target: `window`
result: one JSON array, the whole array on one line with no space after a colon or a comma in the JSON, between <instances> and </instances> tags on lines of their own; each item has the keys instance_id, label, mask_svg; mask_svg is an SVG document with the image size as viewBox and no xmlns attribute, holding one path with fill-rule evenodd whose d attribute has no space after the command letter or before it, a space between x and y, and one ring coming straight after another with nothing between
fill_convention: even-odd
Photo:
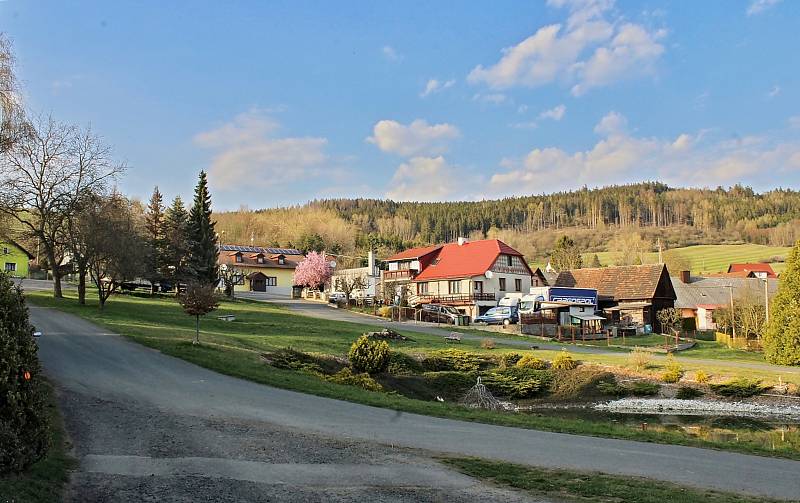
<instances>
[{"instance_id":1,"label":"window","mask_svg":"<svg viewBox=\"0 0 800 503\"><path fill-rule=\"evenodd\" d=\"M262 255L258 255L257 258L257 263L262 264L264 264L264 257Z\"/></svg>"},{"instance_id":2,"label":"window","mask_svg":"<svg viewBox=\"0 0 800 503\"><path fill-rule=\"evenodd\" d=\"M506 279L504 278L499 278L499 290L502 291L506 291Z\"/></svg>"},{"instance_id":3,"label":"window","mask_svg":"<svg viewBox=\"0 0 800 503\"><path fill-rule=\"evenodd\" d=\"M458 279L453 281L449 281L448 284L449 293L452 294L457 294L461 293L461 283Z\"/></svg>"},{"instance_id":4,"label":"window","mask_svg":"<svg viewBox=\"0 0 800 503\"><path fill-rule=\"evenodd\" d=\"M242 263L243 261L242 255L239 253L238 252L235 256L235 262L238 263Z\"/></svg>"},{"instance_id":5,"label":"window","mask_svg":"<svg viewBox=\"0 0 800 503\"><path fill-rule=\"evenodd\" d=\"M517 292L521 292L522 290L522 280L520 279L515 279L515 291Z\"/></svg>"},{"instance_id":6,"label":"window","mask_svg":"<svg viewBox=\"0 0 800 503\"><path fill-rule=\"evenodd\" d=\"M279 265L285 265L285 256L281 255L278 256L278 261Z\"/></svg>"},{"instance_id":7,"label":"window","mask_svg":"<svg viewBox=\"0 0 800 503\"><path fill-rule=\"evenodd\" d=\"M268 277L265 277L266 282L266 286L277 286L277 277L272 277L266 276Z\"/></svg>"},{"instance_id":8,"label":"window","mask_svg":"<svg viewBox=\"0 0 800 503\"><path fill-rule=\"evenodd\" d=\"M481 281L475 281L474 284L474 291L477 293L482 293L483 291L483 282Z\"/></svg>"},{"instance_id":9,"label":"window","mask_svg":"<svg viewBox=\"0 0 800 503\"><path fill-rule=\"evenodd\" d=\"M16 263L5 263L5 268L3 269L7 272L15 272L16 270Z\"/></svg>"},{"instance_id":10,"label":"window","mask_svg":"<svg viewBox=\"0 0 800 503\"><path fill-rule=\"evenodd\" d=\"M506 256L507 260L507 264L510 268L513 264L513 257L510 255L508 255Z\"/></svg>"},{"instance_id":11,"label":"window","mask_svg":"<svg viewBox=\"0 0 800 503\"><path fill-rule=\"evenodd\" d=\"M427 281L422 283L418 283L417 288L418 294L427 294L429 290L428 289L428 285Z\"/></svg>"},{"instance_id":12,"label":"window","mask_svg":"<svg viewBox=\"0 0 800 503\"><path fill-rule=\"evenodd\" d=\"M8 255L6 254L10 254L10 251L8 247L3 247L3 254Z\"/></svg>"}]
</instances>

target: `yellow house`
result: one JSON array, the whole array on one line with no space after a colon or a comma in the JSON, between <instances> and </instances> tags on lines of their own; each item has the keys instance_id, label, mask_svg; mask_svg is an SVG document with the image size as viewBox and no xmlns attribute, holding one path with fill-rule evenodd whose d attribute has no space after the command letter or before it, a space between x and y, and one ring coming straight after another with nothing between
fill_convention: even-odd
<instances>
[{"instance_id":1,"label":"yellow house","mask_svg":"<svg viewBox=\"0 0 800 503\"><path fill-rule=\"evenodd\" d=\"M34 257L21 246L15 242L10 240L0 241L0 263L4 272L14 277L23 278L27 277L29 272L29 263Z\"/></svg>"},{"instance_id":2,"label":"yellow house","mask_svg":"<svg viewBox=\"0 0 800 503\"><path fill-rule=\"evenodd\" d=\"M234 291L239 292L248 291L274 293L284 295L290 295L292 291L294 270L299 262L305 257L299 250L293 249L231 245L221 245L218 260L220 267L231 268L236 271L238 280L234 287Z\"/></svg>"}]
</instances>

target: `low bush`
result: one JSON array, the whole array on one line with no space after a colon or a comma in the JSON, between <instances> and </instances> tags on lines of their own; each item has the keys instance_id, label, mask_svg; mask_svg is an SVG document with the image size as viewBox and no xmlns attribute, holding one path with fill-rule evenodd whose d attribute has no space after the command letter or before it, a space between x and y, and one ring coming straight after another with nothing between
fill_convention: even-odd
<instances>
[{"instance_id":1,"label":"low bush","mask_svg":"<svg viewBox=\"0 0 800 503\"><path fill-rule=\"evenodd\" d=\"M661 374L661 380L666 383L675 383L679 382L682 377L684 372L682 367L677 361L672 354L669 354L667 358L667 363L665 367L665 371Z\"/></svg>"},{"instance_id":2,"label":"low bush","mask_svg":"<svg viewBox=\"0 0 800 503\"><path fill-rule=\"evenodd\" d=\"M703 395L702 391L696 388L689 386L680 386L676 393L675 398L685 400L697 398Z\"/></svg>"},{"instance_id":3,"label":"low bush","mask_svg":"<svg viewBox=\"0 0 800 503\"><path fill-rule=\"evenodd\" d=\"M494 340L490 338L484 338L481 342L481 347L484 349L491 350L495 349L496 345Z\"/></svg>"},{"instance_id":4,"label":"low bush","mask_svg":"<svg viewBox=\"0 0 800 503\"><path fill-rule=\"evenodd\" d=\"M524 355L520 360L516 362L515 366L521 368L528 368L536 370L543 370L548 368L548 362L542 359L536 357L532 355Z\"/></svg>"},{"instance_id":5,"label":"low bush","mask_svg":"<svg viewBox=\"0 0 800 503\"><path fill-rule=\"evenodd\" d=\"M597 383L597 390L601 393L605 395L613 396L619 398L627 396L628 392L627 388L618 384L618 383L613 380L607 381L604 380Z\"/></svg>"},{"instance_id":6,"label":"low bush","mask_svg":"<svg viewBox=\"0 0 800 503\"><path fill-rule=\"evenodd\" d=\"M346 367L333 375L325 377L328 381L339 384L355 386L362 388L369 391L383 391L383 387L377 382L367 373L353 373L351 369Z\"/></svg>"},{"instance_id":7,"label":"low bush","mask_svg":"<svg viewBox=\"0 0 800 503\"><path fill-rule=\"evenodd\" d=\"M422 376L430 390L436 394L446 398L461 398L470 388L476 384L477 378L477 373L460 372L452 371L443 371L441 372L425 372Z\"/></svg>"},{"instance_id":8,"label":"low bush","mask_svg":"<svg viewBox=\"0 0 800 503\"><path fill-rule=\"evenodd\" d=\"M631 365L637 372L641 372L647 368L650 364L652 360L652 355L651 353L640 348L636 347L630 353L628 359Z\"/></svg>"},{"instance_id":9,"label":"low bush","mask_svg":"<svg viewBox=\"0 0 800 503\"><path fill-rule=\"evenodd\" d=\"M757 395L766 391L770 387L762 385L760 380L753 380L745 378L737 378L721 384L711 384L710 386L713 392L723 397L738 398L745 398Z\"/></svg>"},{"instance_id":10,"label":"low bush","mask_svg":"<svg viewBox=\"0 0 800 503\"><path fill-rule=\"evenodd\" d=\"M478 355L455 349L444 349L430 352L426 358L421 362L426 371L454 371L473 372L478 370L486 364L486 360Z\"/></svg>"},{"instance_id":11,"label":"low bush","mask_svg":"<svg viewBox=\"0 0 800 503\"><path fill-rule=\"evenodd\" d=\"M544 390L542 381L533 377L515 375L511 373L499 372L492 372L482 376L482 381L491 392L496 395L508 397L514 399L532 398Z\"/></svg>"},{"instance_id":12,"label":"low bush","mask_svg":"<svg viewBox=\"0 0 800 503\"><path fill-rule=\"evenodd\" d=\"M411 375L419 373L424 370L420 361L411 356L401 352L391 351L386 371L391 374L396 375Z\"/></svg>"},{"instance_id":13,"label":"low bush","mask_svg":"<svg viewBox=\"0 0 800 503\"><path fill-rule=\"evenodd\" d=\"M558 370L555 369L547 372L551 373L553 377L549 388L552 394L552 398L556 400L571 400L590 399L605 396L598 388L599 382L614 382L615 378L613 374L609 372L589 368L587 369L578 369L570 371Z\"/></svg>"},{"instance_id":14,"label":"low bush","mask_svg":"<svg viewBox=\"0 0 800 503\"><path fill-rule=\"evenodd\" d=\"M368 336L361 336L358 340L353 343L350 349L348 356L351 367L358 372L364 372L372 374L385 371L389 363L390 355L389 345L384 341L378 341L374 340Z\"/></svg>"},{"instance_id":15,"label":"low bush","mask_svg":"<svg viewBox=\"0 0 800 503\"><path fill-rule=\"evenodd\" d=\"M628 393L632 396L653 396L659 393L660 387L658 384L645 381L638 381L633 383L626 386Z\"/></svg>"},{"instance_id":16,"label":"low bush","mask_svg":"<svg viewBox=\"0 0 800 503\"><path fill-rule=\"evenodd\" d=\"M378 308L377 312L379 316L386 318L390 317L392 311L391 307L385 306L381 306L383 307Z\"/></svg>"},{"instance_id":17,"label":"low bush","mask_svg":"<svg viewBox=\"0 0 800 503\"><path fill-rule=\"evenodd\" d=\"M710 381L710 377L706 372L702 370L699 370L695 372L694 377L695 382L702 384L708 383Z\"/></svg>"},{"instance_id":18,"label":"low bush","mask_svg":"<svg viewBox=\"0 0 800 503\"><path fill-rule=\"evenodd\" d=\"M573 370L578 367L579 363L573 359L572 355L565 350L561 349L563 350L553 359L552 364L552 368L560 370Z\"/></svg>"},{"instance_id":19,"label":"low bush","mask_svg":"<svg viewBox=\"0 0 800 503\"><path fill-rule=\"evenodd\" d=\"M505 353L500 356L499 360L499 364L500 368L505 368L512 367L519 361L523 358L523 355L519 353Z\"/></svg>"}]
</instances>

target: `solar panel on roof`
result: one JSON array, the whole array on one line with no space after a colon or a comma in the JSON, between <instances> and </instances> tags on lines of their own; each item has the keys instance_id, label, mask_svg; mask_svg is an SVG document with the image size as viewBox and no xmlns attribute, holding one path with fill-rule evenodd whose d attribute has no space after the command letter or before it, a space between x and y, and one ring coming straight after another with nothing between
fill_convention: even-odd
<instances>
[{"instance_id":1,"label":"solar panel on roof","mask_svg":"<svg viewBox=\"0 0 800 503\"><path fill-rule=\"evenodd\" d=\"M231 251L247 253L281 254L286 255L302 255L302 252L296 249L286 248L260 247L224 244L226 245L221 245L221 250L226 251Z\"/></svg>"}]
</instances>

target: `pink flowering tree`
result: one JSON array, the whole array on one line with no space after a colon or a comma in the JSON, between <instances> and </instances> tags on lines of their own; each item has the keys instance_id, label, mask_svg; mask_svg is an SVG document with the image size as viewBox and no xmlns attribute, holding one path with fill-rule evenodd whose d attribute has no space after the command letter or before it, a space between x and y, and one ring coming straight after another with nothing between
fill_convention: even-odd
<instances>
[{"instance_id":1,"label":"pink flowering tree","mask_svg":"<svg viewBox=\"0 0 800 503\"><path fill-rule=\"evenodd\" d=\"M322 289L326 283L330 280L332 273L332 269L329 263L327 262L322 254L314 251L307 254L305 259L298 264L295 270L293 279L294 285Z\"/></svg>"}]
</instances>

